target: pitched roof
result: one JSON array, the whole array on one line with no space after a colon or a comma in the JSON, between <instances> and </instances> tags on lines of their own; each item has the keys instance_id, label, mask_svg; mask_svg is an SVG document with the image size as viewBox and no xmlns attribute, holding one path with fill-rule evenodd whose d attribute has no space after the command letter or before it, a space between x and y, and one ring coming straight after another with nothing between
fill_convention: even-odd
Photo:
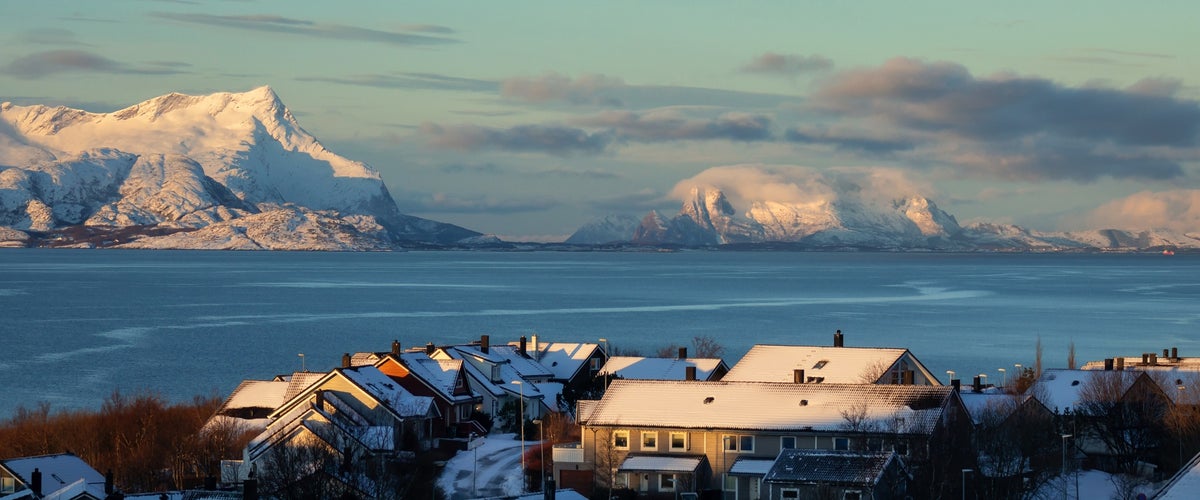
<instances>
[{"instance_id":1,"label":"pitched roof","mask_svg":"<svg viewBox=\"0 0 1200 500\"><path fill-rule=\"evenodd\" d=\"M506 361L519 373L522 378L549 378L554 375L550 370L534 359L526 355L522 355L517 346L506 345L490 346L490 351L492 356Z\"/></svg>"},{"instance_id":2,"label":"pitched roof","mask_svg":"<svg viewBox=\"0 0 1200 500\"><path fill-rule=\"evenodd\" d=\"M764 477L762 481L772 483L791 483L857 486L873 486L878 484L890 462L896 458L894 452L857 452L826 450L787 449L782 451L768 473Z\"/></svg>"},{"instance_id":3,"label":"pitched roof","mask_svg":"<svg viewBox=\"0 0 1200 500\"><path fill-rule=\"evenodd\" d=\"M287 381L244 380L234 390L223 404L218 413L236 409L257 408L275 409L286 401L285 396L291 383Z\"/></svg>"},{"instance_id":4,"label":"pitched roof","mask_svg":"<svg viewBox=\"0 0 1200 500\"><path fill-rule=\"evenodd\" d=\"M105 498L104 487L105 477L76 455L69 453L58 454L8 459L0 461L3 466L20 478L24 484L29 485L32 480L32 473L36 468L42 475L42 490L45 498L55 497L59 491L81 493L85 491L97 498Z\"/></svg>"},{"instance_id":5,"label":"pitched roof","mask_svg":"<svg viewBox=\"0 0 1200 500\"><path fill-rule=\"evenodd\" d=\"M328 374L327 372L311 372L306 371L302 372L296 372L290 375L280 376L275 379L289 382L289 386L285 392L283 398L285 402L292 400L297 395Z\"/></svg>"},{"instance_id":6,"label":"pitched roof","mask_svg":"<svg viewBox=\"0 0 1200 500\"><path fill-rule=\"evenodd\" d=\"M982 419L988 411L1002 412L1006 417L1016 411L1030 396L1026 395L1014 395L998 391L988 391L977 393L970 391L964 391L959 394L974 424L978 425L984 423Z\"/></svg>"},{"instance_id":7,"label":"pitched roof","mask_svg":"<svg viewBox=\"0 0 1200 500\"><path fill-rule=\"evenodd\" d=\"M686 375L686 367L695 367L697 380L707 380L713 372L725 364L720 358L670 358L627 356L614 356L609 358L597 376L611 375L625 379L640 380L684 380Z\"/></svg>"},{"instance_id":8,"label":"pitched roof","mask_svg":"<svg viewBox=\"0 0 1200 500\"><path fill-rule=\"evenodd\" d=\"M954 395L951 387L941 386L834 384L791 384L756 382L725 382L616 380L609 387L604 396L587 415L579 416L586 425L611 425L678 428L780 430L843 430L846 424L846 412L860 409L866 413L864 423L875 424L890 431L908 434L928 434L933 430Z\"/></svg>"},{"instance_id":9,"label":"pitched roof","mask_svg":"<svg viewBox=\"0 0 1200 500\"><path fill-rule=\"evenodd\" d=\"M554 342L537 345L538 350L534 355L537 361L543 365L553 374L553 378L561 380L568 380L574 377L586 364L599 347L599 344L587 343L574 343Z\"/></svg>"},{"instance_id":10,"label":"pitched roof","mask_svg":"<svg viewBox=\"0 0 1200 500\"><path fill-rule=\"evenodd\" d=\"M403 388L395 381L374 366L347 368L336 370L373 397L383 404L400 418L419 417L427 415L433 405L433 398L425 396L415 396Z\"/></svg>"},{"instance_id":11,"label":"pitched roof","mask_svg":"<svg viewBox=\"0 0 1200 500\"><path fill-rule=\"evenodd\" d=\"M1123 393L1128 390L1139 377L1145 374L1141 372L1129 371L1106 371L1055 369L1046 369L1034 383L1028 393L1041 400L1046 407L1053 411L1062 412L1068 409L1076 409L1082 401L1084 389L1090 385L1092 380L1098 380L1104 377L1113 377L1119 385L1119 390Z\"/></svg>"},{"instance_id":12,"label":"pitched roof","mask_svg":"<svg viewBox=\"0 0 1200 500\"><path fill-rule=\"evenodd\" d=\"M499 372L499 380L493 383L491 375L483 372L470 362L463 363L463 368L472 380L494 397L502 397L508 395L522 395L527 399L544 397L534 384L514 384L513 381L521 381L525 379L520 374L510 363L504 362L502 357L491 355L487 359L496 366ZM478 349L460 349L464 346L454 346L440 350L437 359L446 359L439 356L445 356L451 359L464 359L464 356L473 356L478 353ZM465 346L470 348L475 346Z\"/></svg>"},{"instance_id":13,"label":"pitched roof","mask_svg":"<svg viewBox=\"0 0 1200 500\"><path fill-rule=\"evenodd\" d=\"M638 471L653 472L657 471L666 472L678 472L682 473L693 472L698 468L706 457L684 456L638 455L628 455L618 468L618 472L629 472Z\"/></svg>"},{"instance_id":14,"label":"pitched roof","mask_svg":"<svg viewBox=\"0 0 1200 500\"><path fill-rule=\"evenodd\" d=\"M729 474L733 475L764 476L776 462L772 459L759 459L744 457L737 457L730 468Z\"/></svg>"},{"instance_id":15,"label":"pitched roof","mask_svg":"<svg viewBox=\"0 0 1200 500\"><path fill-rule=\"evenodd\" d=\"M721 380L732 381L793 382L793 371L797 369L805 370L805 377L822 377L824 383L872 383L876 380L863 380L870 369L876 378L875 372L891 366L907 353L907 349L895 348L807 346L789 345L765 345L759 344L752 347L729 371Z\"/></svg>"},{"instance_id":16,"label":"pitched roof","mask_svg":"<svg viewBox=\"0 0 1200 500\"><path fill-rule=\"evenodd\" d=\"M456 382L463 368L463 361L459 359L433 359L423 351L417 352L407 352L400 355L400 363L414 376L423 381L449 401L454 401L460 399L473 399L472 395L455 396Z\"/></svg>"}]
</instances>

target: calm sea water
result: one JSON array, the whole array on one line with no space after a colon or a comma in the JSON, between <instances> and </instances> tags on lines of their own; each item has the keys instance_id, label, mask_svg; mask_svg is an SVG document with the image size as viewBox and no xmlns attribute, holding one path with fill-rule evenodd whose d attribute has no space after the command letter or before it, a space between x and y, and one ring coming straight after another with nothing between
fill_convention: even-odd
<instances>
[{"instance_id":1,"label":"calm sea water","mask_svg":"<svg viewBox=\"0 0 1200 500\"><path fill-rule=\"evenodd\" d=\"M731 365L755 343L830 345L835 329L845 332L847 346L908 347L945 382L945 370L1001 377L997 369L1033 364L1037 337L1043 341L1045 366L1066 366L1068 344L1074 342L1079 361L1179 347L1182 356L1200 355L1200 259L1194 256L1122 255L1009 255L716 252L646 253L490 253L478 252L314 253L19 250L0 250L0 379L5 383L0 415L47 400L55 408L96 407L112 392L154 391L174 400L229 393L242 379L336 366L343 352L388 349L393 338L408 346L469 341L487 333L496 343L536 333L546 341L594 341L605 337L613 346L650 353L667 343L686 344L697 335L713 336L726 347L725 358Z\"/></svg>"}]
</instances>

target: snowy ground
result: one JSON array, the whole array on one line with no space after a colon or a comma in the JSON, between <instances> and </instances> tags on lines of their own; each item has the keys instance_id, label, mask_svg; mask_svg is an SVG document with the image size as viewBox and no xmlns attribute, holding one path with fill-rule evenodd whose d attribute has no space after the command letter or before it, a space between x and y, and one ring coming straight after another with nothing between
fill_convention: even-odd
<instances>
[{"instance_id":1,"label":"snowy ground","mask_svg":"<svg viewBox=\"0 0 1200 500\"><path fill-rule=\"evenodd\" d=\"M1092 470L1086 470L1078 472L1078 495L1076 491L1076 476L1070 474L1066 475L1067 491L1064 497L1064 478L1057 478L1044 485L1038 492L1036 498L1049 499L1063 498L1076 499L1093 499L1097 500L1112 499L1120 499L1117 484L1112 475L1104 472ZM1146 484L1136 488L1135 498L1137 493L1143 493L1150 498L1161 484Z\"/></svg>"},{"instance_id":2,"label":"snowy ground","mask_svg":"<svg viewBox=\"0 0 1200 500\"><path fill-rule=\"evenodd\" d=\"M448 461L438 481L438 487L445 493L448 500L458 500L521 495L521 443L514 434L491 434L483 438L483 444L473 450L461 451ZM527 441L526 447L537 445L538 441Z\"/></svg>"}]
</instances>

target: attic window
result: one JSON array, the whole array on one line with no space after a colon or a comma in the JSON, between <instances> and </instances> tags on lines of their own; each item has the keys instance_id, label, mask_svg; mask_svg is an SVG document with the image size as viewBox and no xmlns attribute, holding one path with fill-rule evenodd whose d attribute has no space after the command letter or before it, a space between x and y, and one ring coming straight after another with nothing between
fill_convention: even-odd
<instances>
[{"instance_id":1,"label":"attic window","mask_svg":"<svg viewBox=\"0 0 1200 500\"><path fill-rule=\"evenodd\" d=\"M800 406L807 406L808 404L808 400L804 399L803 398L800 402Z\"/></svg>"},{"instance_id":2,"label":"attic window","mask_svg":"<svg viewBox=\"0 0 1200 500\"><path fill-rule=\"evenodd\" d=\"M1073 380L1071 384L1071 386L1078 386L1080 383L1080 381L1078 380Z\"/></svg>"},{"instance_id":3,"label":"attic window","mask_svg":"<svg viewBox=\"0 0 1200 500\"><path fill-rule=\"evenodd\" d=\"M554 367L556 367L558 363L556 362L558 361L554 361L551 366Z\"/></svg>"},{"instance_id":4,"label":"attic window","mask_svg":"<svg viewBox=\"0 0 1200 500\"><path fill-rule=\"evenodd\" d=\"M714 402L715 400L715 398L711 396L704 398L704 404L710 404Z\"/></svg>"},{"instance_id":5,"label":"attic window","mask_svg":"<svg viewBox=\"0 0 1200 500\"><path fill-rule=\"evenodd\" d=\"M828 360L820 360L811 368L814 369L820 369L824 367L828 362Z\"/></svg>"}]
</instances>

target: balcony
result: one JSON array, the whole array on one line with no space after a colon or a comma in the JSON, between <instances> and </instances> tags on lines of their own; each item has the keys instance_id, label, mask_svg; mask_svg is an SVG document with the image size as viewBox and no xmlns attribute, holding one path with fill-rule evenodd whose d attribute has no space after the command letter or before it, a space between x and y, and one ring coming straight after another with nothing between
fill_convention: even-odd
<instances>
[{"instance_id":1,"label":"balcony","mask_svg":"<svg viewBox=\"0 0 1200 500\"><path fill-rule=\"evenodd\" d=\"M571 463L581 463L585 462L584 457L584 449L582 443L570 443L566 444L557 444L553 446L552 454L554 464Z\"/></svg>"}]
</instances>

